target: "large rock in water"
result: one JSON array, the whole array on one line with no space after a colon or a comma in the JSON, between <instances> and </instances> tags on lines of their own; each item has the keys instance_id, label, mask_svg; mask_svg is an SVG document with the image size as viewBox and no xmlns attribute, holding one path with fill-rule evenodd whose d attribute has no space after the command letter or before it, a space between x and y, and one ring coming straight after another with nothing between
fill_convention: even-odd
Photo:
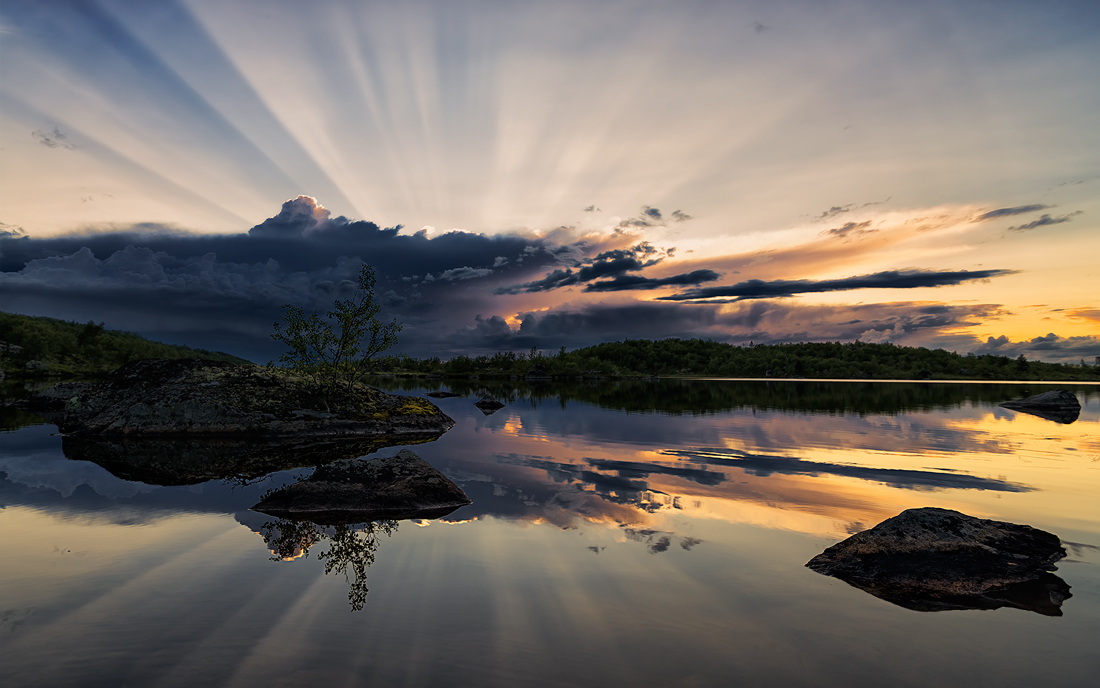
<instances>
[{"instance_id":1,"label":"large rock in water","mask_svg":"<svg viewBox=\"0 0 1100 688\"><path fill-rule=\"evenodd\" d=\"M459 487L410 450L405 449L392 457L367 460L340 461L319 467L310 478L283 488L264 498L252 510L281 518L302 519L318 523L338 523L361 522L385 519L438 518L472 502Z\"/></svg>"},{"instance_id":2,"label":"large rock in water","mask_svg":"<svg viewBox=\"0 0 1100 688\"><path fill-rule=\"evenodd\" d=\"M1065 424L1073 423L1079 418L1081 407L1076 395L1064 390L1053 390L1022 399L1007 401L999 405L1005 408L1020 411Z\"/></svg>"},{"instance_id":3,"label":"large rock in water","mask_svg":"<svg viewBox=\"0 0 1100 688\"><path fill-rule=\"evenodd\" d=\"M1050 572L1067 553L1056 535L1028 526L975 518L956 511L937 508L919 508L906 511L825 550L806 564L812 570L837 578L878 597L907 608L923 611L955 609L990 609L1009 605L1049 615L1061 615L1060 603L1069 596L1069 587Z\"/></svg>"},{"instance_id":4,"label":"large rock in water","mask_svg":"<svg viewBox=\"0 0 1100 688\"><path fill-rule=\"evenodd\" d=\"M281 369L191 359L173 360L150 359L133 362L114 371L101 383L62 383L31 399L29 406L68 435L104 437L186 435L207 437L233 435L283 437L359 436L430 439L450 429L455 422L425 398L391 395L359 383L351 390L324 399L310 382Z\"/></svg>"}]
</instances>

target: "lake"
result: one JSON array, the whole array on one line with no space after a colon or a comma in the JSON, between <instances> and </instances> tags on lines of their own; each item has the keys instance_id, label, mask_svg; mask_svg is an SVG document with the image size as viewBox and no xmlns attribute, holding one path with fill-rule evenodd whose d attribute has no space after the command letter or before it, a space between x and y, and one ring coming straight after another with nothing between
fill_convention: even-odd
<instances>
[{"instance_id":1,"label":"lake","mask_svg":"<svg viewBox=\"0 0 1100 688\"><path fill-rule=\"evenodd\" d=\"M701 381L675 380L534 385L480 381L428 383L390 378L376 381L380 387L410 395L441 388L461 395L435 401L458 424L436 441L409 447L461 486L474 502L440 519L332 527L278 521L248 509L266 492L312 472L307 468L216 477L175 474L173 452L143 457L140 466L83 455L29 415L5 410L0 461L0 683L6 686L209 686L355 685L400 686L1084 686L1094 682L1100 667L1100 387L1087 385ZM907 508L935 506L1046 529L1060 537L1070 553L1057 567L1071 594L1057 607L923 612L905 608L803 567L822 550ZM1079 420L1067 425L997 407L998 402L1056 388L1072 390L1083 404ZM508 406L488 416L472 405L485 390L504 398Z\"/></svg>"}]
</instances>

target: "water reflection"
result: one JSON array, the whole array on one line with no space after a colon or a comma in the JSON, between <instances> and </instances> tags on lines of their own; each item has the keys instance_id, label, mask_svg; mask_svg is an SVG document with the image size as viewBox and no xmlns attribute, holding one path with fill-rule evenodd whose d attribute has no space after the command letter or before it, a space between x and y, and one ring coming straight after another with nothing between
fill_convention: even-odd
<instances>
[{"instance_id":1,"label":"water reflection","mask_svg":"<svg viewBox=\"0 0 1100 688\"><path fill-rule=\"evenodd\" d=\"M357 458L390 446L419 444L436 440L439 435L426 435L422 437L377 437L337 439L292 439L232 438L204 439L184 438L96 439L63 437L62 448L68 458L96 463L114 475L125 480L163 486L200 484L212 480L230 480L243 483L260 478L275 472L304 467L314 467L340 460Z\"/></svg>"},{"instance_id":2,"label":"water reflection","mask_svg":"<svg viewBox=\"0 0 1100 688\"><path fill-rule=\"evenodd\" d=\"M550 402L564 406L574 402L637 413L659 412L676 415L695 415L743 409L854 414L894 415L905 412L952 409L967 404L994 405L1004 401L1032 395L1052 386L1044 383L991 384L978 382L941 384L869 381L780 381L649 379L566 381L538 381L449 378L441 383L450 391L442 394L472 397L491 396L507 401L530 400L536 404ZM371 382L383 390L417 393L434 388L428 380L406 377L376 377ZM1083 385L1058 385L1059 388L1071 388L1084 399L1100 398L1100 388Z\"/></svg>"},{"instance_id":3,"label":"water reflection","mask_svg":"<svg viewBox=\"0 0 1100 688\"><path fill-rule=\"evenodd\" d=\"M1051 573L1043 573L1038 579L1013 584L1001 589L974 595L960 595L938 594L922 590L915 590L908 586L874 585L845 580L850 585L891 603L910 610L925 612L960 610L992 610L1008 607L1037 613L1045 616L1062 617L1062 602L1071 597L1070 586L1060 577Z\"/></svg>"},{"instance_id":4,"label":"water reflection","mask_svg":"<svg viewBox=\"0 0 1100 688\"><path fill-rule=\"evenodd\" d=\"M398 521L390 520L352 524L321 525L308 521L283 518L264 522L258 530L271 552L273 561L287 561L308 557L311 550L319 544L326 543L328 548L316 554L318 560L324 562L324 574L342 574L349 584L348 601L352 611L361 611L365 605L368 592L367 581L367 569L374 563L380 535L391 536L398 529Z\"/></svg>"}]
</instances>

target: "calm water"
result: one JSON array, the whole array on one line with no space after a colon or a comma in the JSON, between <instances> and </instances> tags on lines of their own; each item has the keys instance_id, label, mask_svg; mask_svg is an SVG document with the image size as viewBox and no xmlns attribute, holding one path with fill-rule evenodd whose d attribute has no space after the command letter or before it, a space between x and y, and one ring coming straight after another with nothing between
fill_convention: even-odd
<instances>
[{"instance_id":1,"label":"calm water","mask_svg":"<svg viewBox=\"0 0 1100 688\"><path fill-rule=\"evenodd\" d=\"M454 389L468 395L436 402L458 425L438 440L411 448L462 486L474 503L436 521L330 528L280 523L247 509L266 491L310 472L307 468L205 481L192 470L173 480L171 451L98 463L67 458L55 428L9 412L0 448L0 681L4 686L243 686L319 685L436 686L712 686L1090 686L1100 665L1100 387L1072 387L1084 406L1080 419L1069 426L997 408L995 403L1052 386L663 381L617 385L495 386L510 404L489 417L474 408L481 382ZM893 605L802 566L824 548L909 507L937 506L1038 527L1058 534L1071 552L1057 572L1072 588L1059 617L1018 609L921 613Z\"/></svg>"}]
</instances>

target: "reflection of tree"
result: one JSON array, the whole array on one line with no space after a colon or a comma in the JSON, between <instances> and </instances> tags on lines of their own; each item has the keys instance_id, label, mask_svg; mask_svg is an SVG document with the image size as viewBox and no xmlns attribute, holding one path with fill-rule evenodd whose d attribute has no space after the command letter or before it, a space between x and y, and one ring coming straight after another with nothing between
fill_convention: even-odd
<instances>
[{"instance_id":1,"label":"reflection of tree","mask_svg":"<svg viewBox=\"0 0 1100 688\"><path fill-rule=\"evenodd\" d=\"M379 533L389 536L399 527L397 521L388 520L357 524L322 525L307 521L298 521L287 519L279 519L264 524L260 529L266 543L273 553L273 561L289 560L308 555L311 548L323 541L329 541L329 548L316 556L325 563L324 574L342 573L349 584L348 600L353 611L360 611L365 605L368 589L366 585L367 570L374 562Z\"/></svg>"}]
</instances>

